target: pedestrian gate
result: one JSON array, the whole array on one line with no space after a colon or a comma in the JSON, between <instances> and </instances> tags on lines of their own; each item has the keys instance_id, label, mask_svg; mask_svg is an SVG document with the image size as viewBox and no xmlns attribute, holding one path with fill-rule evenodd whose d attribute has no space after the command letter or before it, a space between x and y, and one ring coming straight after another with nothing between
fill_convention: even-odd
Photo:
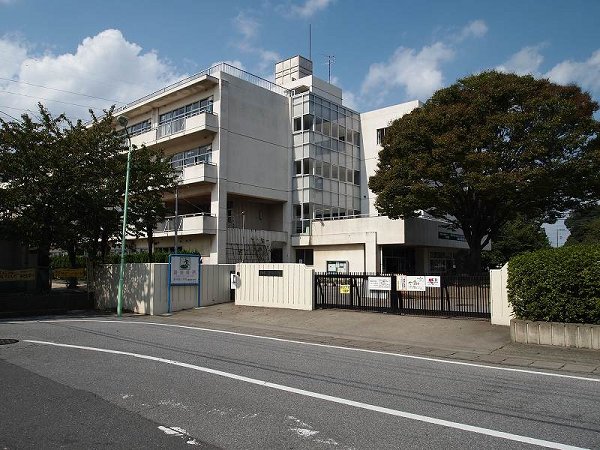
<instances>
[{"instance_id":1,"label":"pedestrian gate","mask_svg":"<svg viewBox=\"0 0 600 450\"><path fill-rule=\"evenodd\" d=\"M426 287L425 291L403 291L397 289L397 274L379 274L357 273L346 274L332 273L316 273L314 277L314 295L316 308L338 308L402 314L442 315L490 318L490 287L489 274L477 275L441 275L440 280L440 287ZM383 280L390 289L379 290L369 289L369 277L377 277Z\"/></svg>"}]
</instances>

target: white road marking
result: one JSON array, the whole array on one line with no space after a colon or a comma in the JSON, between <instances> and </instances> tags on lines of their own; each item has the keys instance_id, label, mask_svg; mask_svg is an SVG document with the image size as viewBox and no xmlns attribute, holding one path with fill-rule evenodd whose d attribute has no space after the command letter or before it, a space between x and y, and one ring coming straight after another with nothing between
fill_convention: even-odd
<instances>
[{"instance_id":1,"label":"white road marking","mask_svg":"<svg viewBox=\"0 0 600 450\"><path fill-rule=\"evenodd\" d=\"M162 431L166 434L176 436L186 440L186 443L190 445L200 445L195 439L191 438L185 429L178 427L172 427L158 426L158 429Z\"/></svg>"},{"instance_id":2,"label":"white road marking","mask_svg":"<svg viewBox=\"0 0 600 450\"><path fill-rule=\"evenodd\" d=\"M595 382L600 382L600 378L594 378L524 369L493 366L482 364L429 357L373 350L316 343L264 336L214 329L182 325L140 321L112 320L88 319L60 319L56 320L40 320L39 323L68 322L87 322L140 325L148 325L177 328L232 335L303 345L336 349L397 357L401 358L419 360L471 367L510 372L521 373L545 376ZM22 322L8 322L6 323L19 324Z\"/></svg>"},{"instance_id":3,"label":"white road marking","mask_svg":"<svg viewBox=\"0 0 600 450\"><path fill-rule=\"evenodd\" d=\"M564 444L485 428L436 418L402 411L337 397L279 384L191 364L153 356L123 351L45 341L31 340L22 340L29 343L43 345L84 350L117 355L127 356L140 359L154 361L190 369L260 386L309 397L380 413L436 425L523 443L556 449L565 449L578 450L582 448Z\"/></svg>"}]
</instances>

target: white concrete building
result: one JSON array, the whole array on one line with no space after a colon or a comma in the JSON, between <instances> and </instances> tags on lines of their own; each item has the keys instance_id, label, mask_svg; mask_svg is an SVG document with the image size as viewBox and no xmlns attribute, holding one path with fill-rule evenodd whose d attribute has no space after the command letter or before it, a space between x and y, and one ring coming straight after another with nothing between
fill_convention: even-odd
<instances>
[{"instance_id":1,"label":"white concrete building","mask_svg":"<svg viewBox=\"0 0 600 450\"><path fill-rule=\"evenodd\" d=\"M177 248L199 249L206 263L267 262L303 262L319 271L331 269L352 271L426 273L443 272L452 265L455 250L468 248L461 233L449 230L441 222L427 219L393 220L378 216L373 205L374 197L367 187L368 179L375 171L380 140L391 121L419 106L418 100L361 114L343 106L341 89L312 75L312 62L299 56L276 63L275 84L223 63L129 104L117 113L128 116L133 145L159 146L183 172L177 193L165 193L165 201L179 219ZM173 215L156 229L155 244L156 249L174 249L175 219ZM144 238L131 242L139 250L147 247Z\"/></svg>"}]
</instances>

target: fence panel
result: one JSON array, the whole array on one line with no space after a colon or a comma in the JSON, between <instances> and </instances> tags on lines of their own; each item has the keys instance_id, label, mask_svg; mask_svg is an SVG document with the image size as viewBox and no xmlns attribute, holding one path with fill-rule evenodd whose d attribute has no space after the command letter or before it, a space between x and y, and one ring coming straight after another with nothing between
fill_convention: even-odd
<instances>
[{"instance_id":1,"label":"fence panel","mask_svg":"<svg viewBox=\"0 0 600 450\"><path fill-rule=\"evenodd\" d=\"M398 291L396 283L397 278L396 274L378 274L358 273L346 274L316 273L314 280L314 289L315 307L320 308L341 308L404 314L445 315L449 316L490 317L490 288L489 275L442 275L440 281L440 287L428 287L423 291ZM376 277L389 278L390 290L369 290L369 277Z\"/></svg>"}]
</instances>

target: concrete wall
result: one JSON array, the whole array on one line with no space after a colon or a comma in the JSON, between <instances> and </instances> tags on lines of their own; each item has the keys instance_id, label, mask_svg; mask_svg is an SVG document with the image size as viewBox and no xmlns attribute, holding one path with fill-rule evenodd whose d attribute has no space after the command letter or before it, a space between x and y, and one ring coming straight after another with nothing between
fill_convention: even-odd
<instances>
[{"instance_id":1,"label":"concrete wall","mask_svg":"<svg viewBox=\"0 0 600 450\"><path fill-rule=\"evenodd\" d=\"M314 263L313 267L316 272L327 272L327 261L348 261L349 272L365 272L365 253L363 244L347 244L349 245L323 246L315 247L313 255L314 257Z\"/></svg>"},{"instance_id":2,"label":"concrete wall","mask_svg":"<svg viewBox=\"0 0 600 450\"><path fill-rule=\"evenodd\" d=\"M564 347L571 347L600 350L600 325L569 323L541 322L537 322L515 319L510 320L510 328L511 340L518 343L548 345Z\"/></svg>"},{"instance_id":3,"label":"concrete wall","mask_svg":"<svg viewBox=\"0 0 600 450\"><path fill-rule=\"evenodd\" d=\"M236 270L239 274L239 280L236 291L235 300L236 305L254 306L308 310L313 310L313 278L314 270L301 264L236 264ZM282 271L282 276L259 276L259 270L277 270Z\"/></svg>"},{"instance_id":4,"label":"concrete wall","mask_svg":"<svg viewBox=\"0 0 600 450\"><path fill-rule=\"evenodd\" d=\"M156 263L150 264L137 263L135 264L126 264L125 268L123 302L123 309L141 314L153 315L166 313L168 308L168 263ZM229 282L230 272L236 267L232 265L201 265L201 279L200 306L206 306L218 303L228 302L230 295L230 286ZM96 270L94 285L95 289L95 309L116 309L119 277L119 264L99 266ZM198 292L196 286L173 286L171 290L171 311L177 311L198 306Z\"/></svg>"},{"instance_id":5,"label":"concrete wall","mask_svg":"<svg viewBox=\"0 0 600 450\"><path fill-rule=\"evenodd\" d=\"M508 273L508 262L500 269L496 269L490 270L490 290L491 312L491 323L495 325L500 325L509 326L510 322L514 315L512 307L508 301L507 283Z\"/></svg>"}]
</instances>

